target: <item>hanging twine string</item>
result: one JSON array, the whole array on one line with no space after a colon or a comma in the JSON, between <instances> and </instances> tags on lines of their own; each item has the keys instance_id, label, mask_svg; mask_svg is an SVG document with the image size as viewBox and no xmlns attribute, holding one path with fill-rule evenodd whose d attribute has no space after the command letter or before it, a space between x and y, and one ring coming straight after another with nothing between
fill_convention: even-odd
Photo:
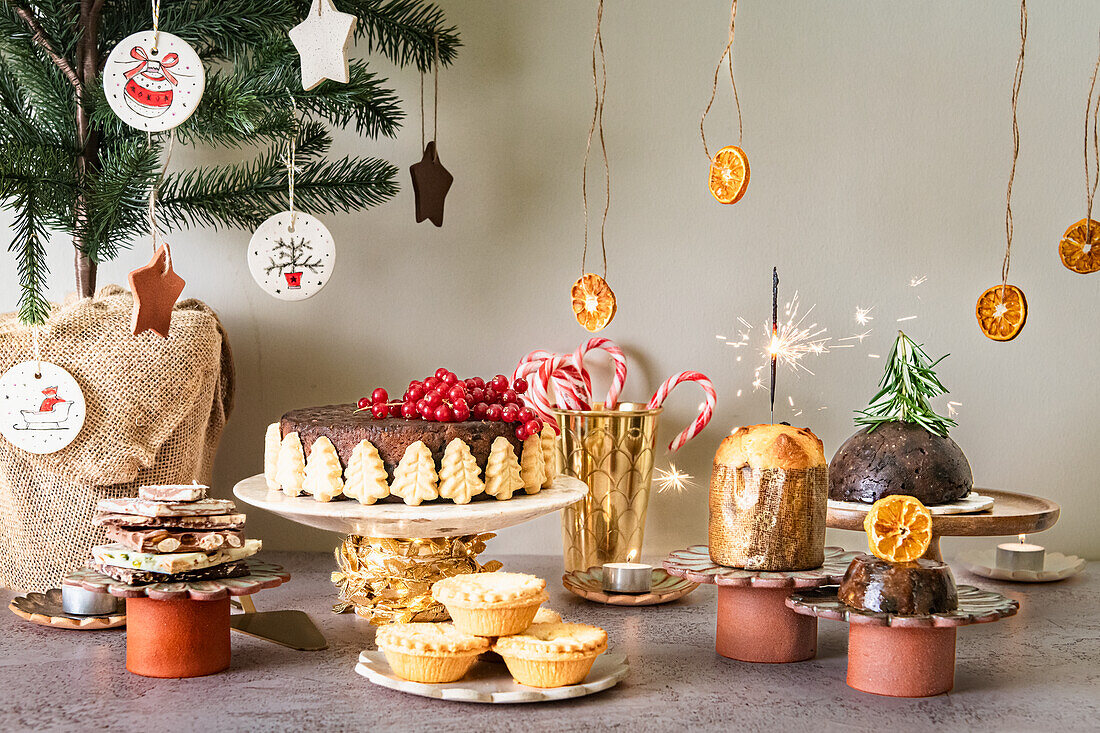
<instances>
[{"instance_id":1,"label":"hanging twine string","mask_svg":"<svg viewBox=\"0 0 1100 733\"><path fill-rule=\"evenodd\" d=\"M1098 72L1100 68L1100 53L1099 53L1092 73L1087 101L1084 128L1084 149L1086 196L1087 203L1085 241L1090 241L1090 236L1092 208L1095 195L1100 179L1100 137L1098 137L1098 112L1100 112L1100 95L1094 96ZM1090 111L1092 124L1092 163L1090 171L1089 131Z\"/></svg>"},{"instance_id":2,"label":"hanging twine string","mask_svg":"<svg viewBox=\"0 0 1100 733\"><path fill-rule=\"evenodd\" d=\"M1013 152L1012 165L1008 182L1006 196L1006 214L1005 218L1006 238L1006 248L1002 268L1002 278L1001 301L1004 301L1010 265L1011 250L1013 235L1013 219L1011 205L1012 191L1019 151L1019 129L1017 115L1018 98L1023 75L1028 19L1027 13L1026 0L1021 0L1020 13L1020 49L1017 60L1012 93L1012 112Z\"/></svg>"},{"instance_id":3,"label":"hanging twine string","mask_svg":"<svg viewBox=\"0 0 1100 733\"><path fill-rule=\"evenodd\" d=\"M32 328L33 346L33 354L36 365L35 372L35 378L37 379L41 378L41 356L39 334L40 326L36 325Z\"/></svg>"},{"instance_id":4,"label":"hanging twine string","mask_svg":"<svg viewBox=\"0 0 1100 733\"><path fill-rule=\"evenodd\" d=\"M159 189L164 180L167 168L170 162L174 143L174 130L169 130L168 143L165 158L157 178L150 189L149 195L148 214L153 252L157 250L159 230L156 215L156 202ZM151 133L147 133L147 142L151 147L152 143Z\"/></svg>"},{"instance_id":5,"label":"hanging twine string","mask_svg":"<svg viewBox=\"0 0 1100 733\"><path fill-rule=\"evenodd\" d=\"M433 111L433 141L438 142L438 108L439 74L439 42L438 35L433 35L434 47L432 65L434 84ZM425 123L426 114L424 98L424 71L420 72L420 110L421 132L421 149L425 148L426 144Z\"/></svg>"},{"instance_id":6,"label":"hanging twine string","mask_svg":"<svg viewBox=\"0 0 1100 733\"><path fill-rule=\"evenodd\" d=\"M292 106L292 128L288 143L288 150L284 160L287 171L288 185L288 202L290 218L289 232L293 233L295 229L297 213L294 206L295 186L295 180L296 174L301 172L301 167L296 164L296 140L299 129L299 116L295 101L288 88L287 92Z\"/></svg>"},{"instance_id":7,"label":"hanging twine string","mask_svg":"<svg viewBox=\"0 0 1100 733\"><path fill-rule=\"evenodd\" d=\"M153 45L151 50L155 54L157 53L159 45L159 26L160 0L151 0L153 32L154 36Z\"/></svg>"},{"instance_id":8,"label":"hanging twine string","mask_svg":"<svg viewBox=\"0 0 1100 733\"><path fill-rule=\"evenodd\" d=\"M712 92L710 98L701 118L700 125L701 138L708 161L712 159L708 147L705 135L704 123L716 97L718 80L723 60L727 62L738 122L738 137L737 146L741 147L743 135L743 124L738 92L734 78L732 63L732 49L734 38L737 7L737 0L733 0L731 4L730 24L727 44L720 58L715 70L712 86Z\"/></svg>"},{"instance_id":9,"label":"hanging twine string","mask_svg":"<svg viewBox=\"0 0 1100 733\"><path fill-rule=\"evenodd\" d=\"M598 0L597 19L592 52L592 71L595 100L593 117L588 135L582 170L582 199L584 210L584 246L581 273L585 275L588 239L587 166L594 132L598 128L605 172L605 200L600 231L600 237L603 265L603 279L607 274L607 259L605 237L605 230L610 201L610 179L609 164L602 121L607 78L606 65L601 29L604 5L603 0ZM599 54L599 74L597 64L597 49Z\"/></svg>"}]
</instances>

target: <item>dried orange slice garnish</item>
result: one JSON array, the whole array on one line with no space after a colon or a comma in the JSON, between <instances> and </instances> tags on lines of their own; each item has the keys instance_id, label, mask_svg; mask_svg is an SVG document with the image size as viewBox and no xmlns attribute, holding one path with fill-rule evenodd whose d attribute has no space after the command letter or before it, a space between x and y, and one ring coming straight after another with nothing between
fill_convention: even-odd
<instances>
[{"instance_id":1,"label":"dried orange slice garnish","mask_svg":"<svg viewBox=\"0 0 1100 733\"><path fill-rule=\"evenodd\" d=\"M749 182L750 172L748 160L743 150L736 146L728 146L722 148L716 153L711 162L709 182L709 189L716 200L723 204L733 204L740 200L745 193Z\"/></svg>"},{"instance_id":2,"label":"dried orange slice garnish","mask_svg":"<svg viewBox=\"0 0 1100 733\"><path fill-rule=\"evenodd\" d=\"M932 539L932 514L916 497L904 495L891 495L876 501L865 518L864 526L868 539L869 548L874 555L889 562L909 562L922 557L929 547Z\"/></svg>"},{"instance_id":3,"label":"dried orange slice garnish","mask_svg":"<svg viewBox=\"0 0 1100 733\"><path fill-rule=\"evenodd\" d=\"M1059 244L1059 255L1064 266L1075 273L1086 274L1100 271L1100 222L1087 218L1081 220L1066 230L1065 234Z\"/></svg>"},{"instance_id":4,"label":"dried orange slice garnish","mask_svg":"<svg viewBox=\"0 0 1100 733\"><path fill-rule=\"evenodd\" d=\"M587 273L577 280L571 289L572 305L578 323L591 332L599 331L608 325L616 314L617 308L615 295L604 279L597 274Z\"/></svg>"},{"instance_id":5,"label":"dried orange slice garnish","mask_svg":"<svg viewBox=\"0 0 1100 733\"><path fill-rule=\"evenodd\" d=\"M976 305L976 316L982 331L988 338L997 341L1009 341L1015 338L1024 327L1027 316L1027 303L1023 291L1013 285L997 285L986 290L979 298Z\"/></svg>"}]
</instances>

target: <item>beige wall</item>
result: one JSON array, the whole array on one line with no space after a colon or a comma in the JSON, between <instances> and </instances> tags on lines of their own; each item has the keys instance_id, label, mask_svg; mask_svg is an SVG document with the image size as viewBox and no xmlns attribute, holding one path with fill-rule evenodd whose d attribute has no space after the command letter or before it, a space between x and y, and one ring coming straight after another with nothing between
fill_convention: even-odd
<instances>
[{"instance_id":1,"label":"beige wall","mask_svg":"<svg viewBox=\"0 0 1100 733\"><path fill-rule=\"evenodd\" d=\"M1004 192L1010 160L1009 94L1017 46L1015 2L808 2L747 0L741 5L735 58L753 183L739 205L722 208L707 193L698 121L726 35L727 3L609 2L603 27L610 74L605 117L614 186L608 233L609 278L619 297L619 315L606 333L629 351L632 367L626 397L645 398L665 375L686 367L711 375L721 396L713 425L675 458L699 483L683 496L657 495L651 504L647 553L655 555L705 539L707 483L715 444L734 426L768 420L766 392L751 392L753 353L740 362L714 335L731 335L738 314L758 324L766 317L771 265L779 264L785 296L797 290L834 339L855 333L854 308L874 306L871 335L860 348L834 351L808 363L814 375L781 373L777 418L811 426L824 439L828 456L853 431L852 410L866 405L883 364L867 355L886 351L903 316L918 315L902 326L934 355L950 352L939 373L961 405L955 438L970 457L978 485L1038 493L1063 504L1062 522L1037 540L1059 550L1100 557L1097 429L1099 341L1095 317L1100 274L1082 278L1061 268L1055 248L1063 228L1083 217L1082 118L1089 71L1095 59L1100 9L1094 2L1032 1L1029 48L1020 108L1022 146L1015 193L1016 237L1011 279L1025 289L1032 309L1024 335L1010 344L994 344L977 331L972 309L978 293L998 281L1003 247ZM572 349L585 334L572 320L566 294L579 269L581 238L580 168L591 105L589 53L594 15L593 2L442 2L467 43L457 63L441 80L440 151L455 178L443 229L415 223L405 167L420 158L415 73L393 74L411 119L398 141L363 142L341 133L336 150L381 155L403 167L399 197L367 214L325 217L337 240L339 270L323 293L304 303L275 302L252 283L245 264L246 232L185 231L172 236L177 269L189 281L184 295L204 299L220 313L231 335L239 374L237 408L226 430L216 473L218 494L227 495L234 481L261 470L263 427L289 408L357 398L379 383L395 390L442 364L464 374L503 372L531 348ZM336 536L300 527L253 510L249 526L272 548L332 549ZM497 551L556 552L561 542L555 517L501 534ZM661 434L663 445L690 418L699 396L686 386L671 398ZM732 110L725 85L707 126L712 146L731 143ZM51 295L57 299L71 286L70 254L59 240L51 246ZM145 244L101 270L103 282L118 281L148 257ZM12 260L5 256L0 283L0 307L11 309L16 299ZM179 154L172 164L216 159L205 151ZM804 414L795 417L785 404L788 393Z\"/></svg>"}]
</instances>

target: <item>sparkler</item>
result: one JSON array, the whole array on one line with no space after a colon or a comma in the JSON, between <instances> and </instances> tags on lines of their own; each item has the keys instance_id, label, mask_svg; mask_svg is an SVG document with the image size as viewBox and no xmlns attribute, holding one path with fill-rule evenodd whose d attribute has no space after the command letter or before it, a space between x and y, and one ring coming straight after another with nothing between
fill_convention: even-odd
<instances>
[{"instance_id":1,"label":"sparkler","mask_svg":"<svg viewBox=\"0 0 1100 733\"><path fill-rule=\"evenodd\" d=\"M875 318L869 314L874 308L874 306L866 309L857 305L854 318L856 322L861 326L865 326Z\"/></svg>"},{"instance_id":2,"label":"sparkler","mask_svg":"<svg viewBox=\"0 0 1100 733\"><path fill-rule=\"evenodd\" d=\"M668 470L657 468L653 469L657 475L658 493L664 493L670 491L680 494L684 492L688 487L694 486L692 479L692 475L686 473L677 468L674 463L670 462Z\"/></svg>"},{"instance_id":3,"label":"sparkler","mask_svg":"<svg viewBox=\"0 0 1100 733\"><path fill-rule=\"evenodd\" d=\"M781 344L778 339L778 291L779 279L777 273L777 267L773 266L771 340L769 345L770 359L770 398L771 422L774 423L774 411L776 376L778 352Z\"/></svg>"}]
</instances>

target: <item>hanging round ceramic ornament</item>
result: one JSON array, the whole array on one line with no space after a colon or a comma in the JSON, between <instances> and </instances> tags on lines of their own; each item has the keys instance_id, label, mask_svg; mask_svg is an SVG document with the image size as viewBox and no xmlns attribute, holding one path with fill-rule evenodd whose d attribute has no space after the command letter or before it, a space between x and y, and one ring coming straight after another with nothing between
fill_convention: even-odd
<instances>
[{"instance_id":1,"label":"hanging round ceramic ornament","mask_svg":"<svg viewBox=\"0 0 1100 733\"><path fill-rule=\"evenodd\" d=\"M269 217L257 229L250 240L248 252L249 269L254 279L267 292L278 299L294 301L306 299L316 294L328 281L334 269L336 254L334 240L325 225L314 216L298 211L284 211Z\"/></svg>"},{"instance_id":2,"label":"hanging round ceramic ornament","mask_svg":"<svg viewBox=\"0 0 1100 733\"><path fill-rule=\"evenodd\" d=\"M75 379L63 368L45 361L30 360L15 365L0 377L0 433L15 446L29 453L46 454L55 452L68 446L81 431L86 415L85 397Z\"/></svg>"},{"instance_id":3,"label":"hanging round ceramic ornament","mask_svg":"<svg viewBox=\"0 0 1100 733\"><path fill-rule=\"evenodd\" d=\"M188 119L198 106L205 87L205 71L198 54L182 39L168 32L149 30L130 35L117 45L108 56L103 73L104 92L110 107L121 120L132 127L149 132L163 131L176 127Z\"/></svg>"}]
</instances>

